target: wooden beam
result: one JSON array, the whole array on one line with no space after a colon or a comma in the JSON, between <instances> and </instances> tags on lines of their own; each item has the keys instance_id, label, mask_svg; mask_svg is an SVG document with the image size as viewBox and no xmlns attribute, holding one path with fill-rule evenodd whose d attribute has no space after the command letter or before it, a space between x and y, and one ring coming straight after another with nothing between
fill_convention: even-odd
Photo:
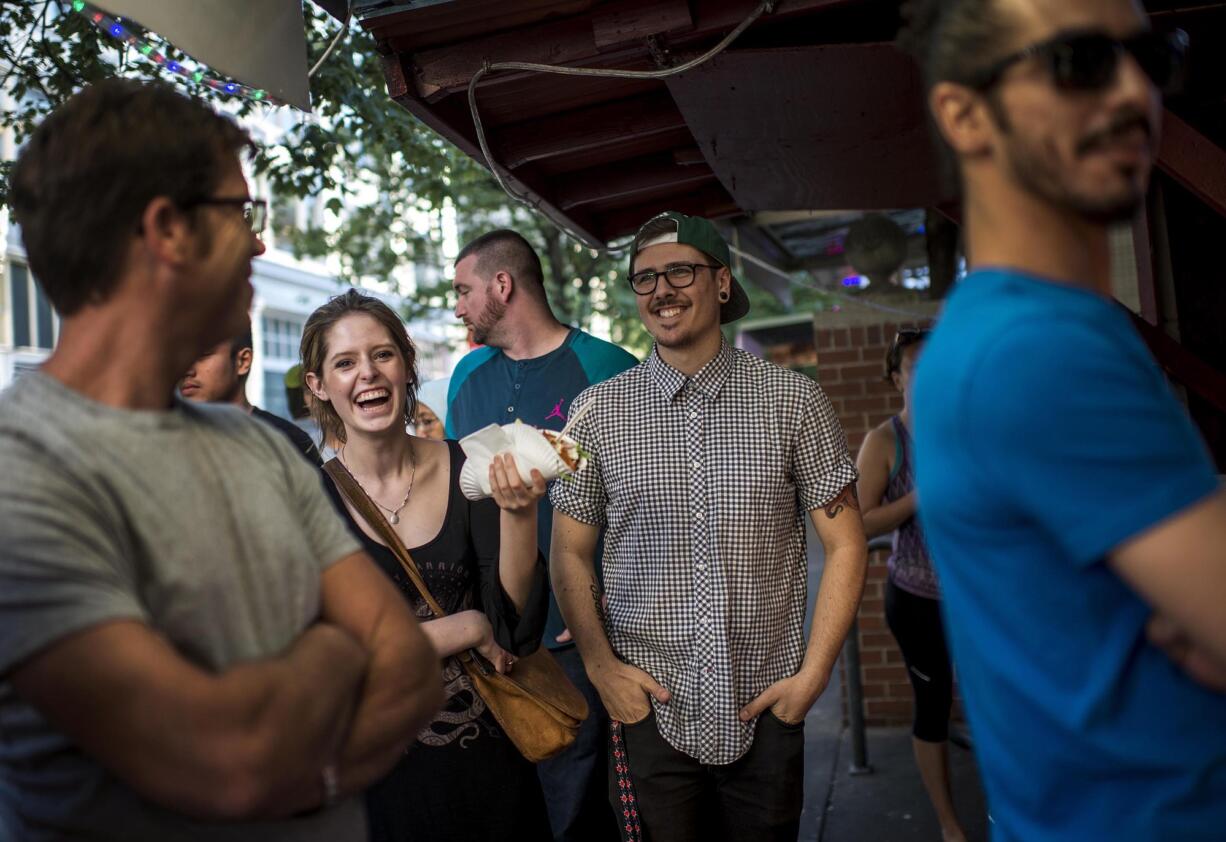
<instances>
[{"instance_id":1,"label":"wooden beam","mask_svg":"<svg viewBox=\"0 0 1226 842\"><path fill-rule=\"evenodd\" d=\"M682 190L677 193L632 206L610 211L597 215L594 221L607 242L635 231L645 222L658 213L668 210L715 219L734 215L741 212L723 187L717 183L712 183L695 190Z\"/></svg>"},{"instance_id":2,"label":"wooden beam","mask_svg":"<svg viewBox=\"0 0 1226 842\"><path fill-rule=\"evenodd\" d=\"M593 40L596 48L601 50L648 37L691 28L693 24L688 3L683 0L634 0L629 3L596 11L592 17Z\"/></svg>"},{"instance_id":3,"label":"wooden beam","mask_svg":"<svg viewBox=\"0 0 1226 842\"><path fill-rule=\"evenodd\" d=\"M473 39L460 44L417 52L412 57L418 96L431 99L465 89L474 74L487 62L502 61L516 61L559 65L576 64L592 57L596 52L590 25L584 18L573 18Z\"/></svg>"},{"instance_id":4,"label":"wooden beam","mask_svg":"<svg viewBox=\"0 0 1226 842\"><path fill-rule=\"evenodd\" d=\"M1131 226L1135 265L1137 277L1140 314L1149 324L1158 325L1160 319L1155 278L1148 207L1147 203L1142 205L1140 210L1134 218Z\"/></svg>"},{"instance_id":5,"label":"wooden beam","mask_svg":"<svg viewBox=\"0 0 1226 842\"><path fill-rule=\"evenodd\" d=\"M666 90L647 96L573 110L554 116L513 124L496 130L491 137L491 146L506 168L514 169L528 163L566 154L573 154L623 144L640 138L684 128L686 123Z\"/></svg>"},{"instance_id":6,"label":"wooden beam","mask_svg":"<svg viewBox=\"0 0 1226 842\"><path fill-rule=\"evenodd\" d=\"M478 145L456 127L440 118L436 111L408 92L403 63L398 56L384 57L384 70L393 99L429 128L474 160L484 165L484 159ZM505 175L511 188L531 202L548 218L594 241L599 241L599 237L591 231L590 226L579 220L572 214L563 213L552 198L545 193L546 187L523 173Z\"/></svg>"},{"instance_id":7,"label":"wooden beam","mask_svg":"<svg viewBox=\"0 0 1226 842\"><path fill-rule=\"evenodd\" d=\"M559 187L557 196L558 206L565 211L589 205L606 205L613 202L625 204L635 196L657 194L670 188L692 187L716 179L715 175L708 166L677 167L670 159L642 162L628 161L611 166L582 171L573 174Z\"/></svg>"},{"instance_id":8,"label":"wooden beam","mask_svg":"<svg viewBox=\"0 0 1226 842\"><path fill-rule=\"evenodd\" d=\"M694 145L688 145L685 147L673 150L673 161L680 166L703 165L707 164L706 158L699 147Z\"/></svg>"},{"instance_id":9,"label":"wooden beam","mask_svg":"<svg viewBox=\"0 0 1226 842\"><path fill-rule=\"evenodd\" d=\"M620 162L628 159L643 158L663 154L673 154L673 150L685 147L694 142L687 128L680 128L672 131L643 137L628 141L617 146L603 147L576 154L569 154L540 161L533 165L535 170L539 170L544 176L552 179L559 176L570 177L571 173Z\"/></svg>"},{"instance_id":10,"label":"wooden beam","mask_svg":"<svg viewBox=\"0 0 1226 842\"><path fill-rule=\"evenodd\" d=\"M1164 112L1163 135L1157 158L1157 166L1220 215L1226 216L1226 151L1169 110Z\"/></svg>"},{"instance_id":11,"label":"wooden beam","mask_svg":"<svg viewBox=\"0 0 1226 842\"><path fill-rule=\"evenodd\" d=\"M589 77L561 77L543 74L519 74L517 78L487 88L483 86L479 93L479 108L486 126L492 130L507 125L545 118L560 113L610 102L642 96L661 91L660 82ZM467 95L458 94L436 101L438 107L453 106L468 110Z\"/></svg>"},{"instance_id":12,"label":"wooden beam","mask_svg":"<svg viewBox=\"0 0 1226 842\"><path fill-rule=\"evenodd\" d=\"M458 42L488 32L515 28L584 13L594 5L593 0L466 0L462 3L448 2L417 5L396 11L364 16L360 23L379 43L387 43L397 51L409 51Z\"/></svg>"},{"instance_id":13,"label":"wooden beam","mask_svg":"<svg viewBox=\"0 0 1226 842\"><path fill-rule=\"evenodd\" d=\"M459 44L416 52L411 58L416 69L414 76L419 96L432 100L465 89L474 74L487 62L514 61L548 64L555 66L623 66L647 55L645 45L634 44L629 50L614 54L598 48L590 19L580 16L471 39ZM757 7L757 0L726 0L718 3L703 3L695 16L693 28L672 39L677 46L726 33L743 21ZM781 20L823 7L845 4L849 0L784 0L773 14L762 18L760 22ZM601 8L605 14L634 5L639 0L623 0ZM516 73L499 74L499 78L514 77Z\"/></svg>"},{"instance_id":14,"label":"wooden beam","mask_svg":"<svg viewBox=\"0 0 1226 842\"><path fill-rule=\"evenodd\" d=\"M1168 376L1226 415L1226 375L1214 368L1170 336L1163 330L1128 310L1133 323L1158 363Z\"/></svg>"}]
</instances>

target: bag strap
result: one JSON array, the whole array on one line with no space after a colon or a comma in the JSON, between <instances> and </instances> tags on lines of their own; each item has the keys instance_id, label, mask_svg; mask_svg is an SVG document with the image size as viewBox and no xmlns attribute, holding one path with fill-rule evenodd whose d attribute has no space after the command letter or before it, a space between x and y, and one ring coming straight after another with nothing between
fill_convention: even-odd
<instances>
[{"instance_id":1,"label":"bag strap","mask_svg":"<svg viewBox=\"0 0 1226 842\"><path fill-rule=\"evenodd\" d=\"M412 583L436 618L444 617L447 613L442 609L429 590L401 538L349 471L338 458L334 457L324 464L324 469L333 480L343 495L374 530L396 557Z\"/></svg>"}]
</instances>

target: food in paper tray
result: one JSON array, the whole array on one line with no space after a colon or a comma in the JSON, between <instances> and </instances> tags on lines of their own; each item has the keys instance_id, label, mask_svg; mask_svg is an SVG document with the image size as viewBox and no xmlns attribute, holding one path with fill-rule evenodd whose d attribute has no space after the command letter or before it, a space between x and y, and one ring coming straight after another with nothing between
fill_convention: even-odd
<instances>
[{"instance_id":1,"label":"food in paper tray","mask_svg":"<svg viewBox=\"0 0 1226 842\"><path fill-rule=\"evenodd\" d=\"M530 485L532 469L539 470L546 481L567 477L587 466L587 455L577 441L556 431L539 429L518 421L505 425L490 425L460 440L460 444L467 457L460 476L461 489L469 500L489 498L492 494L489 476L489 468L494 456L509 452L513 456L523 482Z\"/></svg>"},{"instance_id":2,"label":"food in paper tray","mask_svg":"<svg viewBox=\"0 0 1226 842\"><path fill-rule=\"evenodd\" d=\"M553 448L566 465L569 472L574 473L586 466L587 458L580 445L572 438L552 430L541 429L540 432Z\"/></svg>"}]
</instances>

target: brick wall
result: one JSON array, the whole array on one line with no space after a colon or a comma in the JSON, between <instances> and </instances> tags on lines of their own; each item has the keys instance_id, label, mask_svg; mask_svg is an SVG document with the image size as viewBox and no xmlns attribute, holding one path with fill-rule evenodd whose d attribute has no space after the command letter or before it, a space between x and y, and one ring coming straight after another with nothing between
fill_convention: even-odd
<instances>
[{"instance_id":1,"label":"brick wall","mask_svg":"<svg viewBox=\"0 0 1226 842\"><path fill-rule=\"evenodd\" d=\"M902 409L902 399L892 384L884 379L884 358L889 345L898 329L928 326L930 319L903 322L872 312L843 313L818 313L815 318L813 343L804 342L770 347L766 352L768 359L815 377L831 401L843 425L853 459L868 431ZM871 553L865 592L858 618L866 721L871 725L909 724L912 716L911 688L899 649L887 627L884 614L887 551ZM935 314L936 305L925 302L907 309Z\"/></svg>"},{"instance_id":2,"label":"brick wall","mask_svg":"<svg viewBox=\"0 0 1226 842\"><path fill-rule=\"evenodd\" d=\"M829 397L845 429L853 459L867 433L902 409L902 398L893 385L884 379L884 359L890 343L898 329L920 327L918 322L882 321L875 324L815 326L817 380ZM884 613L884 591L887 573L886 560L889 552L879 551L871 554L867 580L858 620L862 671L861 677L866 721L869 725L906 724L912 720L911 688L901 654L887 626Z\"/></svg>"}]
</instances>

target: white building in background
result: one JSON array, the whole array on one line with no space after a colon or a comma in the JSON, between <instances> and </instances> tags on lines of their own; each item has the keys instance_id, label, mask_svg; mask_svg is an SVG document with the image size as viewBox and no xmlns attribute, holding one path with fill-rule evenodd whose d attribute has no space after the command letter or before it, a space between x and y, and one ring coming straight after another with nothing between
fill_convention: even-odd
<instances>
[{"instance_id":1,"label":"white building in background","mask_svg":"<svg viewBox=\"0 0 1226 842\"><path fill-rule=\"evenodd\" d=\"M252 325L255 360L247 388L249 400L267 410L288 417L283 375L298 362L299 344L307 316L331 297L347 289L321 264L298 260L284 250L272 248L253 262L253 288ZM0 218L0 225L5 229L3 271L4 283L0 301L0 390L24 373L37 368L55 345L59 321L30 271L16 226L8 225L6 218ZM441 323L413 322L406 326L418 349L418 364L423 380L447 376L466 349L463 330L448 320ZM381 289L362 289L380 299L401 313L403 297Z\"/></svg>"},{"instance_id":2,"label":"white building in background","mask_svg":"<svg viewBox=\"0 0 1226 842\"><path fill-rule=\"evenodd\" d=\"M288 417L283 375L298 361L299 344L307 316L331 297L349 288L337 279L336 267L320 261L299 260L277 243L268 230L267 252L253 261L253 285L252 328L255 360L247 388L249 400L266 410ZM0 212L0 240L4 245L0 299L0 390L24 373L35 369L49 355L58 334L58 319L29 270L19 231L6 212ZM406 325L418 349L418 364L423 381L448 375L466 350L463 327L447 314L436 322L417 321ZM363 291L378 297L398 312L403 312L404 295L411 295L419 283L437 279L440 267L406 264L401 274L390 284ZM252 184L255 194L267 199L282 213L293 214L294 225L321 224L326 197L275 203L259 179ZM454 214L444 213L444 250L453 255L456 251ZM13 161L16 153L10 131L0 136L0 158ZM249 127L259 136L268 136L267 124ZM293 118L273 111L268 120L275 122ZM0 108L8 105L7 94L0 92Z\"/></svg>"}]
</instances>

